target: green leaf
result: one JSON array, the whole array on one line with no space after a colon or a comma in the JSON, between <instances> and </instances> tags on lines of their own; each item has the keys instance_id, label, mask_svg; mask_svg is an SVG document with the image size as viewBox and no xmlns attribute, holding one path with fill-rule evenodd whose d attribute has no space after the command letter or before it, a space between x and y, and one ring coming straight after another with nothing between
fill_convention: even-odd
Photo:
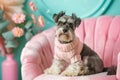
<instances>
[{"instance_id":1,"label":"green leaf","mask_svg":"<svg viewBox=\"0 0 120 80\"><path fill-rule=\"evenodd\" d=\"M9 42L8 40L5 46L7 48L17 48L18 44L16 40L10 40Z\"/></svg>"},{"instance_id":2,"label":"green leaf","mask_svg":"<svg viewBox=\"0 0 120 80\"><path fill-rule=\"evenodd\" d=\"M0 10L0 29L1 31L7 27L10 22L8 20L4 20L3 15L4 15L4 11L2 10Z\"/></svg>"},{"instance_id":3,"label":"green leaf","mask_svg":"<svg viewBox=\"0 0 120 80\"><path fill-rule=\"evenodd\" d=\"M25 37L27 41L31 39L33 35L31 32L27 32L25 35Z\"/></svg>"},{"instance_id":4,"label":"green leaf","mask_svg":"<svg viewBox=\"0 0 120 80\"><path fill-rule=\"evenodd\" d=\"M2 37L3 36L5 40L13 40L14 39L14 35L13 35L12 31L10 31L2 33Z\"/></svg>"},{"instance_id":5,"label":"green leaf","mask_svg":"<svg viewBox=\"0 0 120 80\"><path fill-rule=\"evenodd\" d=\"M28 29L32 26L32 21L28 21L25 25L25 28Z\"/></svg>"},{"instance_id":6,"label":"green leaf","mask_svg":"<svg viewBox=\"0 0 120 80\"><path fill-rule=\"evenodd\" d=\"M3 10L0 10L0 20L3 20L3 16L4 12Z\"/></svg>"},{"instance_id":7,"label":"green leaf","mask_svg":"<svg viewBox=\"0 0 120 80\"><path fill-rule=\"evenodd\" d=\"M0 21L0 30L2 30L6 28L10 22L7 20L3 21Z\"/></svg>"}]
</instances>

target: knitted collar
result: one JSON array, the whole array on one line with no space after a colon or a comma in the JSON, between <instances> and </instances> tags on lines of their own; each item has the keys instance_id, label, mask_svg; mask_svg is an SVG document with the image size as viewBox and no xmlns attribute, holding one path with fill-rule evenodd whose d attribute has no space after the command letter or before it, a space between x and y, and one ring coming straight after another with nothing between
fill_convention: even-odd
<instances>
[{"instance_id":1,"label":"knitted collar","mask_svg":"<svg viewBox=\"0 0 120 80\"><path fill-rule=\"evenodd\" d=\"M58 41L56 37L55 40L55 47L57 47L59 49L64 52L68 52L76 48L76 46L77 48L80 42L78 37L75 37L73 41L69 43L63 44Z\"/></svg>"}]
</instances>

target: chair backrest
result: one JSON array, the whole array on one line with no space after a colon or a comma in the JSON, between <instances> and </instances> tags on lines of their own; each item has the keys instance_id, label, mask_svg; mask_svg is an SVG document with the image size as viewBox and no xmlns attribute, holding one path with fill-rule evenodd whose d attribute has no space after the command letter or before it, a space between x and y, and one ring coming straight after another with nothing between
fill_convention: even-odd
<instances>
[{"instance_id":1,"label":"chair backrest","mask_svg":"<svg viewBox=\"0 0 120 80\"><path fill-rule=\"evenodd\" d=\"M117 58L118 54L120 51L120 16L114 16L116 17L110 16L100 16L102 17L94 18L89 18L82 20L82 21L80 25L76 30L76 34L80 39L83 43L85 43L92 49L96 52L97 52L101 59L103 60L105 68L106 67L108 67L112 65L117 65ZM48 40L50 44L52 53L54 53L54 49L53 47L54 41L55 27L51 29L44 32L44 33L47 37ZM53 36L50 36L51 35Z\"/></svg>"},{"instance_id":2,"label":"chair backrest","mask_svg":"<svg viewBox=\"0 0 120 80\"><path fill-rule=\"evenodd\" d=\"M117 65L117 58L118 54L120 51L120 16L114 16L116 17L108 16L100 16L102 17L95 18L91 18L83 20L81 24L76 30L76 34L80 39L81 41L85 43L92 49L97 52L101 59L103 60L105 68L106 67L108 67L112 65Z\"/></svg>"}]
</instances>

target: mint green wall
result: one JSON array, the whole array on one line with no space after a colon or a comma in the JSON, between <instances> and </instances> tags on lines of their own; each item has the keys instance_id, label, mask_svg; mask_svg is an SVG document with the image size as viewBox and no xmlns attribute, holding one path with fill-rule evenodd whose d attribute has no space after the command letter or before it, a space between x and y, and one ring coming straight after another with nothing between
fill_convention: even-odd
<instances>
[{"instance_id":1,"label":"mint green wall","mask_svg":"<svg viewBox=\"0 0 120 80\"><path fill-rule=\"evenodd\" d=\"M82 18L92 17L96 17L102 15L111 15L115 16L116 15L120 15L120 10L119 6L120 4L120 0L27 0L25 4L25 8L27 11L27 12L31 14L32 13L36 15L36 16L43 15L45 19L45 27L41 29L43 30L47 29L53 26L54 25L54 21L52 19L52 15L55 13L59 13L57 12L64 10L62 11L66 11L66 13L70 15L72 13L76 13L76 15ZM26 42L23 37L18 41L20 41L20 45L19 48L16 49L14 53L15 53L15 59L18 63L19 73L18 72L19 76L19 80L23 80L21 78L21 69L20 71L21 66L20 61L20 57L22 49L24 46ZM36 12L32 12L29 8L28 5L28 1L33 1L35 4L37 8L37 11ZM4 57L0 57L0 66L1 64L4 59ZM2 80L1 75L1 65L0 68L0 80Z\"/></svg>"}]
</instances>

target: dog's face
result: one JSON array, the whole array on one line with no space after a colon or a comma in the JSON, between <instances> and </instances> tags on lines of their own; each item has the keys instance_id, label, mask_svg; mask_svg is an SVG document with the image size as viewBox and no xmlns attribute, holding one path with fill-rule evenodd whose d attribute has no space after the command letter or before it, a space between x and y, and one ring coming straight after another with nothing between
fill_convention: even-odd
<instances>
[{"instance_id":1,"label":"dog's face","mask_svg":"<svg viewBox=\"0 0 120 80\"><path fill-rule=\"evenodd\" d=\"M81 19L76 17L75 13L74 15L73 13L72 16L65 15L65 12L61 11L63 12L57 13L59 14L55 14L54 13L53 18L55 21L57 25L57 30L55 35L59 42L62 43L67 43L72 42L75 36L74 30L75 32L76 27L78 27L81 22Z\"/></svg>"}]
</instances>

